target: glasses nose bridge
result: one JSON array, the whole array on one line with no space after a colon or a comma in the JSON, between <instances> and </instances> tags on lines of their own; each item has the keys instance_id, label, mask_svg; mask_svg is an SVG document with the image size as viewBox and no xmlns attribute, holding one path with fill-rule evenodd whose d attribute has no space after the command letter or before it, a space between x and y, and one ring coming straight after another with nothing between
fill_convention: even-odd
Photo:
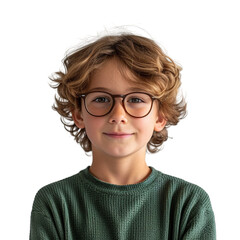
<instances>
[{"instance_id":1,"label":"glasses nose bridge","mask_svg":"<svg viewBox=\"0 0 240 240\"><path fill-rule=\"evenodd\" d=\"M123 95L117 94L119 95L111 95L113 99L113 103L115 106L115 99L117 98L121 98L122 104L124 107L124 100L126 96L127 95ZM113 105L113 107L114 107L114 106Z\"/></svg>"},{"instance_id":2,"label":"glasses nose bridge","mask_svg":"<svg viewBox=\"0 0 240 240\"><path fill-rule=\"evenodd\" d=\"M124 99L126 95L122 95L119 94L115 95L110 95L115 99L116 98L120 98Z\"/></svg>"}]
</instances>

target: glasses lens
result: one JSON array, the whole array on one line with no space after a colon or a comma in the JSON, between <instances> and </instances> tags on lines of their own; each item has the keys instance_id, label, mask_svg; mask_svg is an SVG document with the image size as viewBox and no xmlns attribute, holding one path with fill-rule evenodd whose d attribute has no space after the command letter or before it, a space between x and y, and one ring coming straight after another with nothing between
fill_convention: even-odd
<instances>
[{"instance_id":1,"label":"glasses lens","mask_svg":"<svg viewBox=\"0 0 240 240\"><path fill-rule=\"evenodd\" d=\"M131 115L135 117L142 117L148 114L151 108L152 104L152 99L148 94L142 93L133 93L126 96L124 103L126 111Z\"/></svg>"},{"instance_id":2,"label":"glasses lens","mask_svg":"<svg viewBox=\"0 0 240 240\"><path fill-rule=\"evenodd\" d=\"M85 101L86 108L89 113L96 116L101 116L105 114L111 109L113 102L111 95L101 92L92 92L87 95Z\"/></svg>"}]
</instances>

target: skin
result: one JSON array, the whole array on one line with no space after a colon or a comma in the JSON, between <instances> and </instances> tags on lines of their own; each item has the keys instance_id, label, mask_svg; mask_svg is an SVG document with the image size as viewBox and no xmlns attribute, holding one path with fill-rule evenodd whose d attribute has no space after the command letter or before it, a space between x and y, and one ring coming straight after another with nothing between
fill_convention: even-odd
<instances>
[{"instance_id":1,"label":"skin","mask_svg":"<svg viewBox=\"0 0 240 240\"><path fill-rule=\"evenodd\" d=\"M116 102L114 108L108 115L101 117L95 117L88 114L82 103L82 111L75 110L72 113L75 124L80 128L85 128L88 136L92 144L92 164L90 167L90 173L97 178L105 182L118 185L122 185L135 184L144 181L150 175L151 171L147 165L145 158L147 145L152 135L153 131L160 131L164 128L166 121L161 115L158 109L158 102L154 100L151 112L146 117L140 118L135 118L128 115L123 108L121 98L115 98ZM99 90L96 88L102 88L106 91L113 94L125 94L133 91L135 85L124 78L119 69L119 64L116 59L112 59L105 62L102 67L93 74L88 90ZM128 133L122 136L114 135L107 135L110 133ZM145 93L147 90L137 88ZM127 74L131 74L129 71Z\"/></svg>"}]
</instances>

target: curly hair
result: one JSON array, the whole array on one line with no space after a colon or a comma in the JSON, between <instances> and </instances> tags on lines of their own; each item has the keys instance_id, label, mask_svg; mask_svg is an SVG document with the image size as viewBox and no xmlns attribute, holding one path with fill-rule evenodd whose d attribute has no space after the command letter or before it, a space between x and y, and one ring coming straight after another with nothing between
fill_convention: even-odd
<instances>
[{"instance_id":1,"label":"curly hair","mask_svg":"<svg viewBox=\"0 0 240 240\"><path fill-rule=\"evenodd\" d=\"M180 120L186 116L186 103L182 95L178 98L179 87L181 86L180 75L181 67L176 64L172 59L168 57L154 41L145 37L127 33L123 33L118 35L111 35L105 36L77 49L66 56L62 61L66 72L60 71L55 73L51 79L55 84L51 86L56 89L58 94L55 97L55 104L52 108L57 111L61 116L61 120L65 127L86 152L92 151L91 143L86 133L85 128L79 129L73 121L72 112L76 109L82 110L77 100L79 95L87 90L92 74L103 65L106 60L115 57L120 61L122 66L126 67L131 72L133 77L129 78L129 80L146 88L153 95L159 99L160 105L159 110L167 121L163 130L159 132L154 131L152 136L147 145L147 150L152 153L159 151L161 146L168 138L168 133L167 128L172 125L176 125Z\"/></svg>"}]
</instances>

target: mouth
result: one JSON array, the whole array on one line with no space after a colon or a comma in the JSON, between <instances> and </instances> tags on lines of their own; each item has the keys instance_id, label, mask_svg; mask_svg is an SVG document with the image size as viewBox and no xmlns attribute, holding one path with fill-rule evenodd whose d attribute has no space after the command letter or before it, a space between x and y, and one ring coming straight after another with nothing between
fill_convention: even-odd
<instances>
[{"instance_id":1,"label":"mouth","mask_svg":"<svg viewBox=\"0 0 240 240\"><path fill-rule=\"evenodd\" d=\"M127 138L133 135L133 133L102 133L105 135L111 138Z\"/></svg>"}]
</instances>

